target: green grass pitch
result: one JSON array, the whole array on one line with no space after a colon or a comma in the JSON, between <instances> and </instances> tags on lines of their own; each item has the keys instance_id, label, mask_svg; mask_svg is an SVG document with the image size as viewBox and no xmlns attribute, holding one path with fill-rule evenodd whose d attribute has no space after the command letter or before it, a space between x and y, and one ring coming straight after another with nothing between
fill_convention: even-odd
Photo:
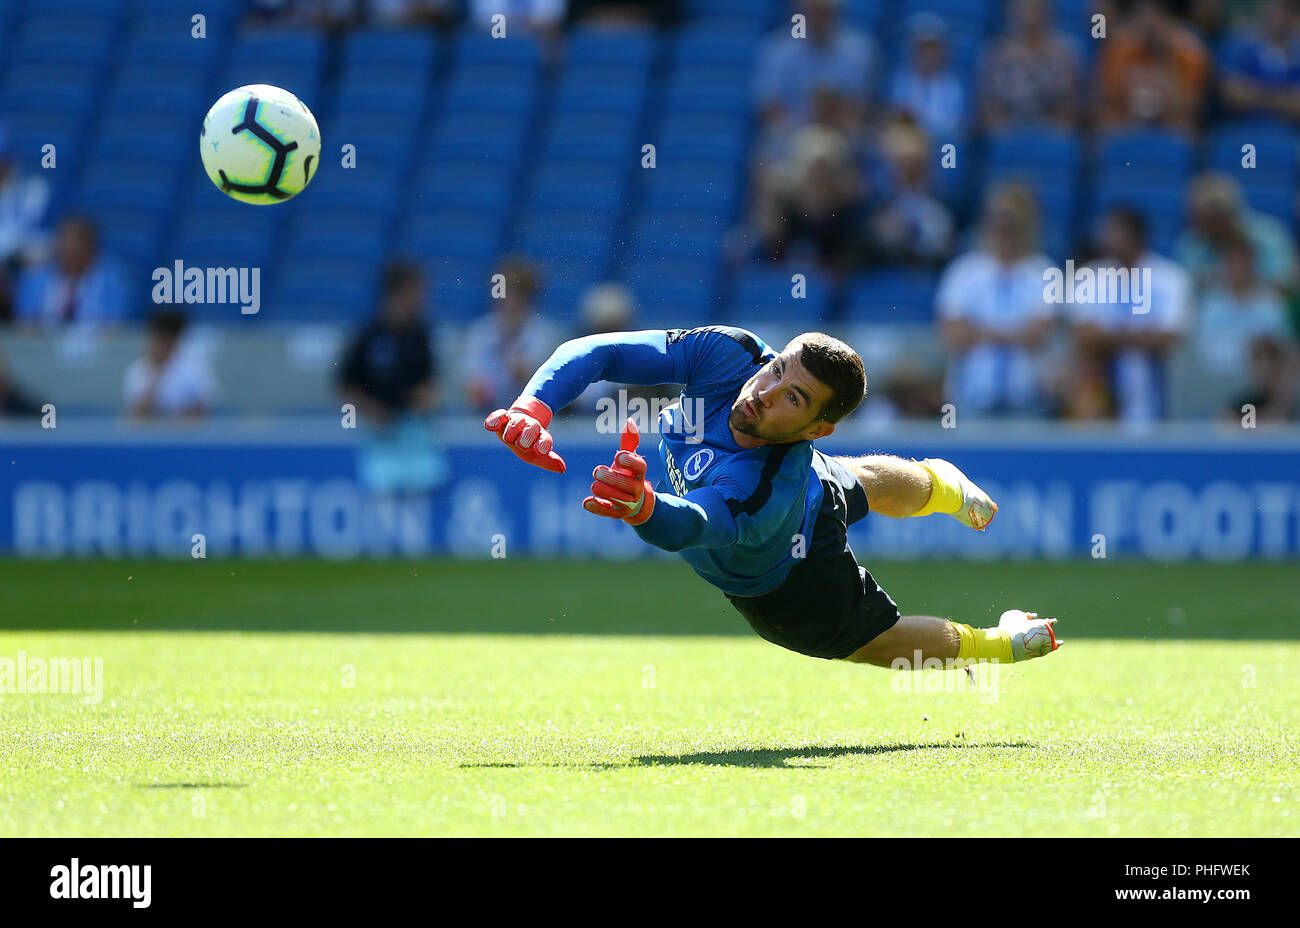
<instances>
[{"instance_id":1,"label":"green grass pitch","mask_svg":"<svg viewBox=\"0 0 1300 928\"><path fill-rule=\"evenodd\" d=\"M1065 648L1048 658L981 676L979 690L953 672L899 673L800 657L758 640L718 594L673 560L608 564L528 561L355 563L210 561L0 563L0 656L102 658L103 700L68 694L0 694L0 748L9 768L0 781L0 835L1300 835L1296 718L1300 718L1300 649L1295 566L1106 563L876 564L874 574L907 612L935 613L985 625L1012 606L1060 616Z\"/></svg>"}]
</instances>

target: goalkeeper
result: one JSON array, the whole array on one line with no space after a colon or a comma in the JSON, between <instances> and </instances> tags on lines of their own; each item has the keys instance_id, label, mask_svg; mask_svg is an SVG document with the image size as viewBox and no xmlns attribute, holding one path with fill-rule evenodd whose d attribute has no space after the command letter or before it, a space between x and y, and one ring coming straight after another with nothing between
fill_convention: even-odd
<instances>
[{"instance_id":1,"label":"goalkeeper","mask_svg":"<svg viewBox=\"0 0 1300 928\"><path fill-rule=\"evenodd\" d=\"M845 343L820 333L804 333L776 352L747 330L722 325L695 328L601 334L566 341L535 374L511 408L491 412L484 425L526 462L562 474L565 466L547 429L552 416L597 380L636 384L683 383L681 401L659 414L659 457L665 474L654 487L645 478L648 463L636 453L637 429L630 419L612 465L596 467L584 508L592 514L625 521L648 543L679 553L702 578L720 589L763 639L805 655L890 667L897 660L1019 661L1047 654L1059 647L1051 620L1018 610L1004 612L996 628L979 629L935 616L901 615L896 604L857 561L847 542L846 527L872 511L898 519L944 513L981 532L997 512L997 505L953 464L936 458L918 462L892 456L830 457L813 448L865 397L866 381L862 358Z\"/></svg>"}]
</instances>

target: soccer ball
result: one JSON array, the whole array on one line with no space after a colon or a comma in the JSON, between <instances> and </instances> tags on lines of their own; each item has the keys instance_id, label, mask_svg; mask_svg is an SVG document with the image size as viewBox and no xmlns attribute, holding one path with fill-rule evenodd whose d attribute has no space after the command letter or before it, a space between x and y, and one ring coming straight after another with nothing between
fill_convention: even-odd
<instances>
[{"instance_id":1,"label":"soccer ball","mask_svg":"<svg viewBox=\"0 0 1300 928\"><path fill-rule=\"evenodd\" d=\"M288 91L269 85L256 84L239 87L221 96L207 112L200 134L200 154L207 175L223 193L242 202L261 205L283 202L302 191L310 181L320 161L321 141L316 120L306 106Z\"/></svg>"}]
</instances>

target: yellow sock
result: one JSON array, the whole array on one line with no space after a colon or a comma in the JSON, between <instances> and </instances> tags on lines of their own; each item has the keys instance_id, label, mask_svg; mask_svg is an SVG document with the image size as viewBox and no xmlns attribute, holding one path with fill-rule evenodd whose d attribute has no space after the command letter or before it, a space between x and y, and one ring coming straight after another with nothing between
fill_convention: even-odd
<instances>
[{"instance_id":1,"label":"yellow sock","mask_svg":"<svg viewBox=\"0 0 1300 928\"><path fill-rule=\"evenodd\" d=\"M931 479L931 494L926 504L914 514L914 518L935 513L954 514L962 509L964 497L959 480L959 474L954 466L945 461L928 459L918 462L928 473Z\"/></svg>"},{"instance_id":2,"label":"yellow sock","mask_svg":"<svg viewBox=\"0 0 1300 928\"><path fill-rule=\"evenodd\" d=\"M959 636L959 650L958 659L966 661L995 661L1011 663L1014 659L1010 633L997 628L975 629L968 625L951 622Z\"/></svg>"}]
</instances>

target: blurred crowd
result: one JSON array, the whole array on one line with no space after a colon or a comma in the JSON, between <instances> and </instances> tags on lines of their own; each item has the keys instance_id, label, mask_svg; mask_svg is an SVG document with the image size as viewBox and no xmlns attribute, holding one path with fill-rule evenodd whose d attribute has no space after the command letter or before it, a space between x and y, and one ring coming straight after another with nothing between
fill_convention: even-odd
<instances>
[{"instance_id":1,"label":"blurred crowd","mask_svg":"<svg viewBox=\"0 0 1300 928\"><path fill-rule=\"evenodd\" d=\"M1054 266L1039 243L1039 205L1030 189L1011 182L994 184L966 216L938 188L936 149L1009 127L1049 126L1093 137L1115 129L1150 125L1195 136L1213 119L1246 118L1300 126L1300 4L1293 0L1166 2L1162 0L1108 0L1097 5L1107 15L1108 36L1090 63L1078 40L1053 29L1050 0L1009 0L1005 32L984 48L975 84L963 81L949 61L954 24L924 12L902 24L907 48L890 74L872 37L843 20L840 0L802 0L807 36L796 40L784 24L766 41L755 64L753 90L757 129L752 149L750 199L731 258L795 269L815 267L834 280L873 265L941 270L933 313L947 360L944 371L903 370L873 385L872 402L881 415L935 417L946 402L971 415L1149 422L1168 416L1167 369L1176 352L1228 386L1215 402L1223 416L1238 417L1247 403L1260 421L1297 421L1297 226L1251 208L1234 178L1206 172L1187 189L1185 223L1170 254L1158 253L1141 210L1112 205L1080 237L1089 242L1078 266L1151 270L1144 311L1123 302L1052 302L1043 273ZM448 388L430 337L430 286L417 262L395 261L386 269L381 306L348 345L338 386L374 419L444 408L484 411L508 402L557 343L575 334L544 318L535 302L545 271L523 255L502 259L503 296L464 333L459 382ZM136 315L124 302L121 272L99 246L94 223L74 215L48 230L46 180L23 172L0 133L0 318L19 328L54 329L78 323L109 324ZM123 376L123 408L135 416L198 416L214 407L218 388L200 353L186 350L185 317L169 310L151 319L144 355ZM441 25L454 15L488 22L501 3L404 0L285 2L256 0L253 20L339 29L359 24ZM672 3L523 0L510 9L542 35L581 17L646 27L669 21L678 13ZM633 294L612 282L592 288L581 307L582 332L637 327ZM0 413L32 412L33 404L0 368ZM599 390L578 404L590 408Z\"/></svg>"},{"instance_id":2,"label":"blurred crowd","mask_svg":"<svg viewBox=\"0 0 1300 928\"><path fill-rule=\"evenodd\" d=\"M808 40L793 42L785 29L771 36L756 70L755 93L761 128L753 169L752 250L756 258L796 267L815 263L832 276L879 264L943 268L934 308L950 360L941 391L910 378L902 396L888 383L881 399L903 413L934 405L939 396L971 414L1151 422L1167 415L1166 362L1179 347L1226 384L1243 377L1248 386L1218 397L1227 416L1250 401L1261 420L1296 420L1296 226L1249 208L1235 179L1219 174L1200 175L1186 192L1186 223L1171 254L1157 254L1141 210L1115 204L1081 235L1088 249L1076 261L1097 268L1150 268L1150 311L1135 313L1127 302L1054 303L1044 296L1044 271L1055 264L1039 250L1039 206L1030 190L1008 182L991 187L973 217L961 217L938 188L936 145L964 143L1007 128L1048 127L1094 137L1113 130L1153 127L1196 136L1211 119L1247 118L1292 127L1300 123L1300 6L1290 0L1262 0L1249 4L1143 1L1099 3L1109 32L1089 68L1078 39L1053 30L1050 0L1012 0L1005 32L984 51L974 86L967 86L950 62L950 23L924 12L903 23L908 47L891 75L879 73L880 52L869 35L842 21L836 0L808 0Z\"/></svg>"}]
</instances>

